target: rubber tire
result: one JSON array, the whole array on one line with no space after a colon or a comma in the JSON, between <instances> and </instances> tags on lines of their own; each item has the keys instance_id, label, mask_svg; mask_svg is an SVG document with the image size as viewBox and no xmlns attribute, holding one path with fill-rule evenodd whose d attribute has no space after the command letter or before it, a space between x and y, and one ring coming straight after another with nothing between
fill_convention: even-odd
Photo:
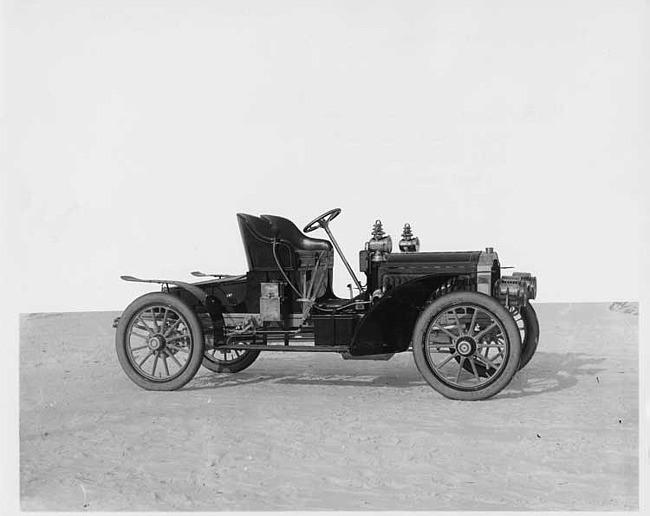
<instances>
[{"instance_id":1,"label":"rubber tire","mask_svg":"<svg viewBox=\"0 0 650 516\"><path fill-rule=\"evenodd\" d=\"M525 337L522 346L519 368L519 370L523 369L530 361L537 350L539 339L539 323L537 315L534 309L530 303L526 303L520 311L525 327Z\"/></svg>"},{"instance_id":2,"label":"rubber tire","mask_svg":"<svg viewBox=\"0 0 650 516\"><path fill-rule=\"evenodd\" d=\"M116 349L119 362L126 375L137 385L146 390L157 391L171 391L179 389L188 383L195 375L201 364L204 348L204 340L202 328L198 318L192 308L179 298L167 293L156 292L146 294L133 301L125 310L119 320L116 333ZM126 351L127 339L126 333L133 317L144 308L154 305L161 305L168 306L182 315L187 322L193 342L192 351L187 365L180 375L168 381L152 381L140 375L130 362Z\"/></svg>"},{"instance_id":3,"label":"rubber tire","mask_svg":"<svg viewBox=\"0 0 650 516\"><path fill-rule=\"evenodd\" d=\"M216 373L237 373L249 367L258 357L260 353L260 350L245 350L245 354L236 360L226 364L216 362L208 358L207 350L202 360L202 365L209 370Z\"/></svg>"},{"instance_id":4,"label":"rubber tire","mask_svg":"<svg viewBox=\"0 0 650 516\"><path fill-rule=\"evenodd\" d=\"M518 369L521 352L521 338L519 330L511 314L495 299L482 293L465 291L457 291L445 295L436 299L422 311L416 322L412 339L414 360L417 368L429 385L445 397L456 400L473 401L488 399L498 393L507 386ZM424 340L430 325L437 315L450 308L461 304L475 304L488 311L501 322L509 342L509 351L506 365L492 382L480 390L461 390L443 383L433 372L429 365L424 347Z\"/></svg>"}]
</instances>

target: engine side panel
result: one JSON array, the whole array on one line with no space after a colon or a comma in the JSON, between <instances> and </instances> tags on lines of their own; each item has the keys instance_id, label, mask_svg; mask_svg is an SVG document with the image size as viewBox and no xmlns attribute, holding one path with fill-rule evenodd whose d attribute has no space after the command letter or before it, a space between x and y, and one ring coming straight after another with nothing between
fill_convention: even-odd
<instances>
[{"instance_id":1,"label":"engine side panel","mask_svg":"<svg viewBox=\"0 0 650 516\"><path fill-rule=\"evenodd\" d=\"M388 256L386 262L379 267L378 274L378 288L391 289L425 276L441 276L450 277L465 274L475 276L481 252L476 250L469 252L434 252L412 253L393 253Z\"/></svg>"}]
</instances>

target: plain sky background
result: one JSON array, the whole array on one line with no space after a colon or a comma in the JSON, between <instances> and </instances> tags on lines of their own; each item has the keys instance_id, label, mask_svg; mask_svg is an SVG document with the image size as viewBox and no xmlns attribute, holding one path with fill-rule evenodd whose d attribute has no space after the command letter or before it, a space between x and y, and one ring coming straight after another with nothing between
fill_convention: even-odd
<instances>
[{"instance_id":1,"label":"plain sky background","mask_svg":"<svg viewBox=\"0 0 650 516\"><path fill-rule=\"evenodd\" d=\"M643 2L621 1L178 1L11 1L5 4L5 88L9 183L3 208L7 256L17 289L14 301L19 312L120 309L149 288L119 281L119 274L187 279L191 270L242 274L247 267L235 217L236 212L280 214L300 225L334 206L344 210L331 226L353 267L377 217L397 243L404 223L410 222L425 251L496 248L502 263L538 275L540 301L639 300L646 277L648 221L647 142L647 76L644 72L647 7ZM349 278L339 259L335 274L336 292L345 297Z\"/></svg>"}]
</instances>

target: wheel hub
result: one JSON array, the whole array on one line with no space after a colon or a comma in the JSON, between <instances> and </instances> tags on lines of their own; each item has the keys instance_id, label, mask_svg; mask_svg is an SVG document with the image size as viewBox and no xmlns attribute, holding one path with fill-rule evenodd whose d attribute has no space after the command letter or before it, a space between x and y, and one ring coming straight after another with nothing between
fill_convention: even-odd
<instances>
[{"instance_id":1,"label":"wheel hub","mask_svg":"<svg viewBox=\"0 0 650 516\"><path fill-rule=\"evenodd\" d=\"M475 353L477 348L476 343L474 339L468 336L465 336L458 339L455 344L458 354L465 357L471 356Z\"/></svg>"},{"instance_id":2,"label":"wheel hub","mask_svg":"<svg viewBox=\"0 0 650 516\"><path fill-rule=\"evenodd\" d=\"M149 348L153 351L159 351L165 347L165 340L163 336L161 335L156 335L149 339L148 344Z\"/></svg>"}]
</instances>

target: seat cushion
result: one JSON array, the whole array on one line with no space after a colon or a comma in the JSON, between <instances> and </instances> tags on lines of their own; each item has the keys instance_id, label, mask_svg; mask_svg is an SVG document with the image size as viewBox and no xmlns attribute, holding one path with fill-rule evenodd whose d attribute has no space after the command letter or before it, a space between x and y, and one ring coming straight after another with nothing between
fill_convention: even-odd
<instances>
[{"instance_id":1,"label":"seat cushion","mask_svg":"<svg viewBox=\"0 0 650 516\"><path fill-rule=\"evenodd\" d=\"M332 251L332 244L327 240L312 238L308 237L297 228L293 222L288 219L282 217L271 215L262 215L261 218L265 221L269 223L276 235L280 238L289 242L296 250L315 251Z\"/></svg>"}]
</instances>

